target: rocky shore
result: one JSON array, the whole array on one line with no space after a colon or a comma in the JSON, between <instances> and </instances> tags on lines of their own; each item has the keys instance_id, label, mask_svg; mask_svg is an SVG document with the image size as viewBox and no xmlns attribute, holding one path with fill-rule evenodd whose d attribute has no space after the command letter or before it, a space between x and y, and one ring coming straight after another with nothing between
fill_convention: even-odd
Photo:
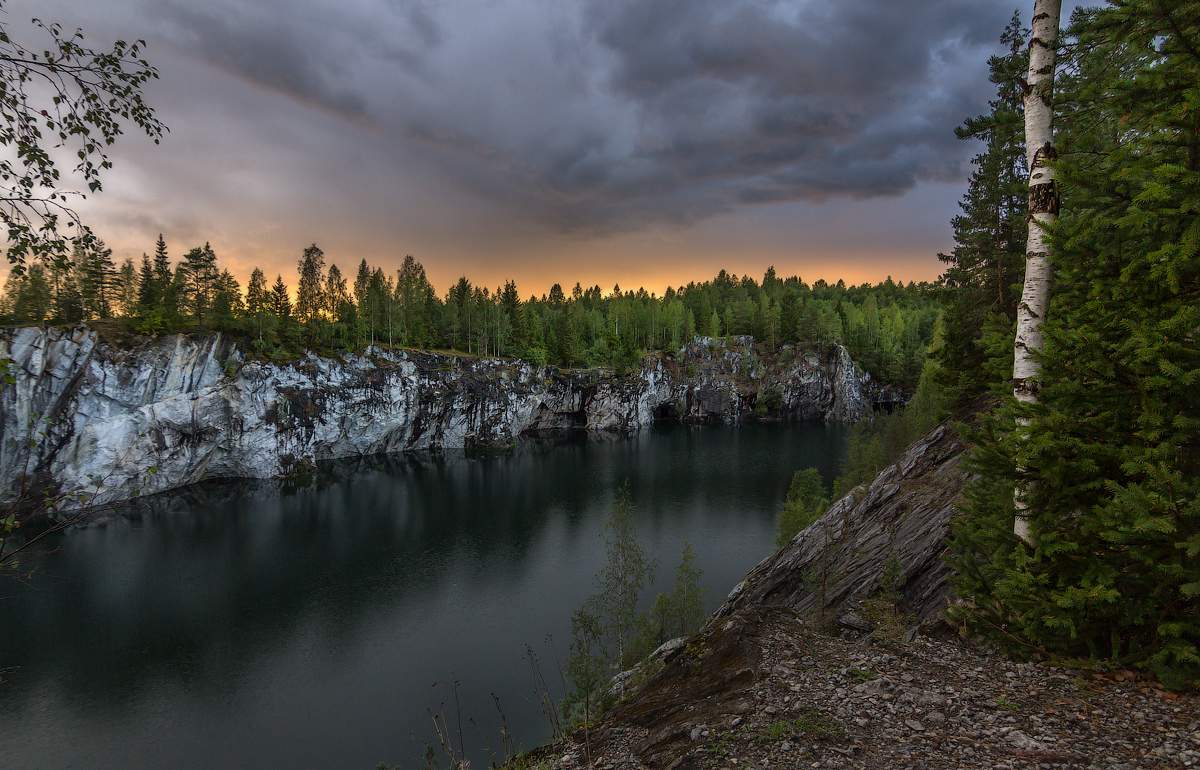
<instances>
[{"instance_id":1,"label":"rocky shore","mask_svg":"<svg viewBox=\"0 0 1200 770\"><path fill-rule=\"evenodd\" d=\"M60 509L107 503L176 488L208 478L271 478L301 471L316 461L399 451L507 447L523 436L568 431L629 433L658 420L734 422L752 418L855 421L899 397L856 367L843 346L815 352L787 347L767 353L746 337L715 339L699 337L680 350L645 357L639 370L623 374L601 369L573 370L536 366L517 360L377 348L335 358L311 355L286 364L251 360L227 337L174 335L114 345L89 327L69 329L23 328L0 330L0 358L9 373L0 390L0 503L56 496Z\"/></svg>"},{"instance_id":2,"label":"rocky shore","mask_svg":"<svg viewBox=\"0 0 1200 770\"><path fill-rule=\"evenodd\" d=\"M1095 768L1140 770L1200 767L1200 701L1194 696L1169 693L1126 672L1104 675L1034 664L1015 663L954 638L919 634L907 641L867 627L825 632L788 609L746 609L707 630L668 659L661 672L593 729L528 757L526 767L635 769L766 768L939 768L952 769Z\"/></svg>"},{"instance_id":3,"label":"rocky shore","mask_svg":"<svg viewBox=\"0 0 1200 770\"><path fill-rule=\"evenodd\" d=\"M1200 767L1200 697L1167 692L1134 672L1097 673L1012 661L962 639L943 620L951 595L948 569L942 558L956 502L967 478L960 462L966 445L944 424L913 444L898 461L830 507L822 517L752 571L695 637L667 644L635 670L619 676L621 701L594 726L523 758L521 768L585 768L675 770L710 768L956 768L1106 768L1112 770Z\"/></svg>"}]
</instances>

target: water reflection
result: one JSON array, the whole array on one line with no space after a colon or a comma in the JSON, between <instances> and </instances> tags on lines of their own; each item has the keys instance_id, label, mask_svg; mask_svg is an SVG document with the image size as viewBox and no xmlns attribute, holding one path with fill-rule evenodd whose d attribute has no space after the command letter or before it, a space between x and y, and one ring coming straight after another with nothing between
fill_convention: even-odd
<instances>
[{"instance_id":1,"label":"water reflection","mask_svg":"<svg viewBox=\"0 0 1200 770\"><path fill-rule=\"evenodd\" d=\"M602 521L616 485L628 480L638 509L639 538L659 561L658 582L665 589L685 539L695 545L710 608L772 547L775 512L794 468L816 464L829 478L844 446L842 430L823 426L748 426L737 429L675 427L650 430L630 439L528 443L506 456L400 455L326 464L303 486L264 481L215 482L130 504L103 525L70 533L32 563L37 569L28 583L0 585L0 668L0 765L7 767L170 767L351 766L414 762L431 735L427 710L445 697L447 681L462 681L463 708L475 721L464 730L477 766L483 766L498 729L490 692L500 695L510 724L524 746L539 742L547 732L521 658L525 644L534 645L552 665L548 634L564 655L569 612L592 590L592 576L600 562Z\"/></svg>"}]
</instances>

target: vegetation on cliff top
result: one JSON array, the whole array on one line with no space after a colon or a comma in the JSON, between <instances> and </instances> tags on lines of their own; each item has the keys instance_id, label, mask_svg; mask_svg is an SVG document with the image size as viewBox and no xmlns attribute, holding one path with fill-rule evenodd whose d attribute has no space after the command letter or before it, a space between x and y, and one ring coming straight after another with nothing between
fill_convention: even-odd
<instances>
[{"instance_id":1,"label":"vegetation on cliff top","mask_svg":"<svg viewBox=\"0 0 1200 770\"><path fill-rule=\"evenodd\" d=\"M129 258L116 268L110 250L77 249L72 259L11 274L0 301L0 321L15 323L73 323L84 320L113 319L122 328L141 333L217 330L246 337L250 351L263 357L292 358L303 350L357 350L369 344L453 350L469 353L520 357L542 365L635 367L645 350L675 350L695 336L751 335L772 351L785 343L819 347L844 343L858 363L882 381L907 389L915 385L938 310L930 285L887 281L877 285L807 284L796 276L781 278L770 267L760 281L722 271L710 281L670 288L660 297L646 291L574 287L568 295L557 283L545 295L522 298L514 281L492 290L461 278L439 298L420 263L408 255L394 277L362 260L351 279L315 245L306 248L298 261L298 291L293 295L281 275L268 287L266 275L256 268L244 293L232 273L219 267L216 254L208 244L191 249L174 266L161 236L151 256L143 254L140 267Z\"/></svg>"}]
</instances>

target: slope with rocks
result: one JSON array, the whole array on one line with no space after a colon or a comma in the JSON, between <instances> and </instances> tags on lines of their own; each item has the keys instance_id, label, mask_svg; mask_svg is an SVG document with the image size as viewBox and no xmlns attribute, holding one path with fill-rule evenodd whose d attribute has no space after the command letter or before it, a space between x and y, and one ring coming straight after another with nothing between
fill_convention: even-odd
<instances>
[{"instance_id":1,"label":"slope with rocks","mask_svg":"<svg viewBox=\"0 0 1200 770\"><path fill-rule=\"evenodd\" d=\"M966 479L962 461L965 445L943 424L922 438L870 483L833 504L825 515L752 571L695 637L675 641L642 666L637 687L624 676L622 700L593 727L525 757L523 767L682 770L705 768L1105 768L1111 769L1200 767L1200 698L1168 693L1125 672L1107 676L1009 660L957 638L939 619L950 600L949 571L942 559L952 515Z\"/></svg>"}]
</instances>

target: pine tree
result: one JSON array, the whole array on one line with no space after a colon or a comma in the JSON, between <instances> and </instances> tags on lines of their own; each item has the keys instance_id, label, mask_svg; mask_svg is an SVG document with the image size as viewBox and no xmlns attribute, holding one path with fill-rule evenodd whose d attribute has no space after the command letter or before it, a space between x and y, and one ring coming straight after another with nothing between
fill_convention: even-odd
<instances>
[{"instance_id":1,"label":"pine tree","mask_svg":"<svg viewBox=\"0 0 1200 770\"><path fill-rule=\"evenodd\" d=\"M1038 403L1016 410L1028 423L1019 434L1012 426L1012 408L990 421L972 463L978 474L956 529L954 549L959 595L972 600L963 616L975 629L1022 649L1032 645L1063 655L1098 657L1150 669L1171 686L1200 681L1200 399L1200 339L1200 219L1200 134L1196 130L1200 60L1193 41L1200 39L1200 5L1186 4L1166 12L1159 2L1132 0L1108 8L1078 12L1072 29L1077 59L1059 85L1061 113L1059 144L1064 150L1056 167L1064 196L1063 216L1053 233L1056 286L1044 332ZM1036 538L1030 548L1011 535L1012 489L1019 484L1027 491L1027 518Z\"/></svg>"}]
</instances>

